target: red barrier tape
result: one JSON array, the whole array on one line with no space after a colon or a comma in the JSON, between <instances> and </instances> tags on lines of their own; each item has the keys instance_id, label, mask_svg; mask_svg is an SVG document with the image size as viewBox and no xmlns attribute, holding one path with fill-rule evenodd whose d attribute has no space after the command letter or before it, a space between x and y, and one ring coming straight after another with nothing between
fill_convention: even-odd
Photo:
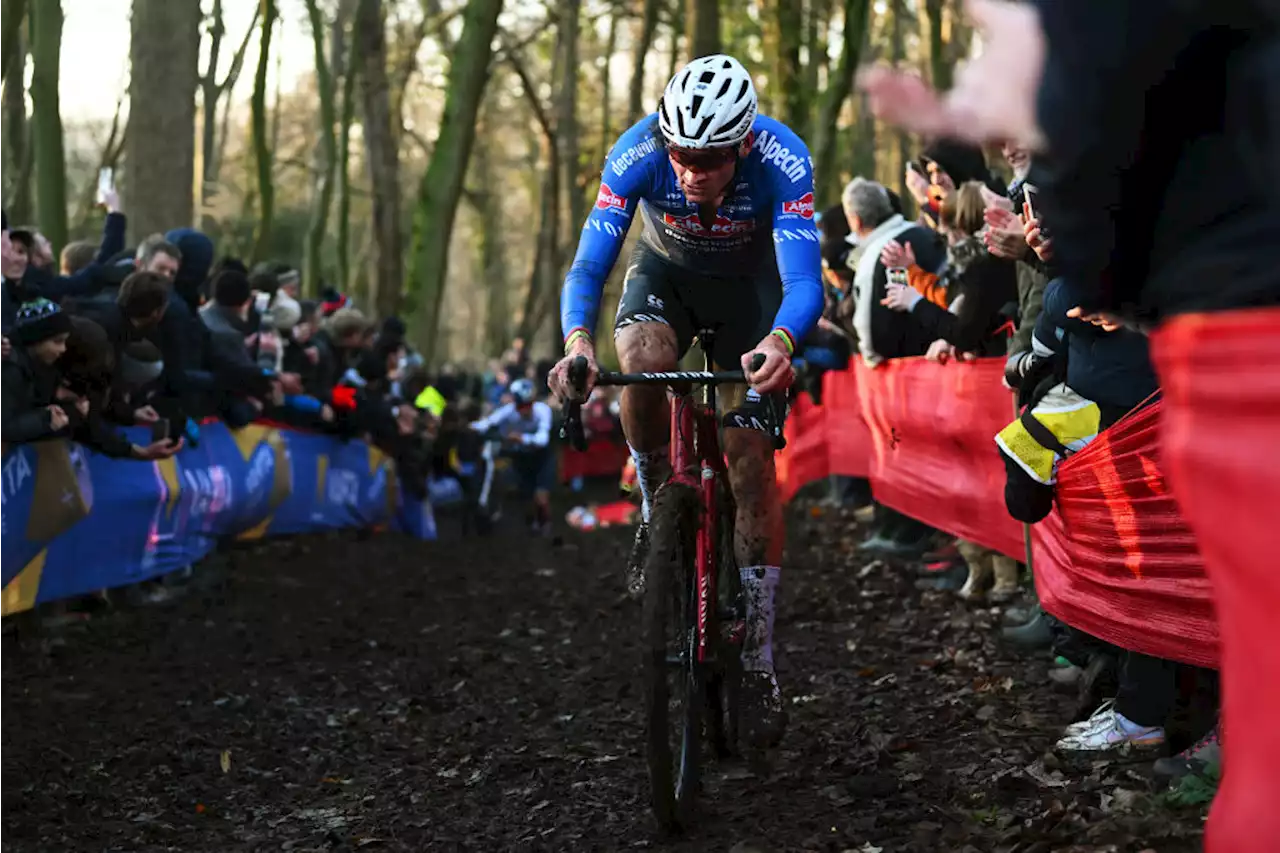
<instances>
[{"instance_id":1,"label":"red barrier tape","mask_svg":"<svg viewBox=\"0 0 1280 853\"><path fill-rule=\"evenodd\" d=\"M1280 647L1275 634L1280 611L1280 573L1275 564L1275 538L1280 500L1280 379L1280 308L1178 318L1153 336L1153 359L1165 390L1166 409L1161 447L1171 483L1204 552L1222 628L1222 712L1225 775L1207 824L1205 849L1211 853L1262 853L1280 848L1280 809L1276 809L1280 755Z\"/></svg>"},{"instance_id":2,"label":"red barrier tape","mask_svg":"<svg viewBox=\"0 0 1280 853\"><path fill-rule=\"evenodd\" d=\"M1021 560L1026 557L1021 525L1008 516L1003 497L1005 473L993 436L1013 418L1012 394L1001 385L1002 360L990 359L941 366L921 359L900 359L869 370L858 360L849 371L824 376L824 406L817 408L803 396L788 424L788 446L777 464L782 494L789 499L802 484L829 473L870 476L876 500L944 531L987 546ZM1060 511L1033 528L1036 583L1046 610L1104 640L1152 655L1208 666L1216 664L1217 630L1210 592L1196 544L1156 465L1157 405L1112 427L1096 442L1062 466L1058 494Z\"/></svg>"}]
</instances>

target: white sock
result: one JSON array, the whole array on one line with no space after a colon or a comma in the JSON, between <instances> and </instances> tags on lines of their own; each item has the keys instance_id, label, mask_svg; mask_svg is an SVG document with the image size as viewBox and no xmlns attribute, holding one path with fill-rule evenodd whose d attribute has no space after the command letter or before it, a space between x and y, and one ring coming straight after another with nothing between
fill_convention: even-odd
<instances>
[{"instance_id":1,"label":"white sock","mask_svg":"<svg viewBox=\"0 0 1280 853\"><path fill-rule=\"evenodd\" d=\"M742 664L746 671L773 673L772 637L775 615L775 594L780 576L780 568L776 566L755 566L740 568L740 576L746 604L746 628L741 655Z\"/></svg>"},{"instance_id":2,"label":"white sock","mask_svg":"<svg viewBox=\"0 0 1280 853\"><path fill-rule=\"evenodd\" d=\"M672 473L669 458L669 449L665 446L657 450L641 452L628 445L629 449L636 466L637 478L642 494L642 518L645 523L649 522L652 497Z\"/></svg>"}]
</instances>

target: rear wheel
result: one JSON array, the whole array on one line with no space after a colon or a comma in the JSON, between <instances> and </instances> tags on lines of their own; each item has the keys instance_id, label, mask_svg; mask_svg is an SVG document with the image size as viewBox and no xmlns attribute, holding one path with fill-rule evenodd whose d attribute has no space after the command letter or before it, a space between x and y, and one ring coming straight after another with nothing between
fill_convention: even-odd
<instances>
[{"instance_id":1,"label":"rear wheel","mask_svg":"<svg viewBox=\"0 0 1280 853\"><path fill-rule=\"evenodd\" d=\"M660 825L669 832L688 823L700 780L701 720L705 698L701 668L696 659L696 597L694 590L697 532L700 508L697 490L671 481L657 492L650 514L650 548L645 564L645 588L643 611L647 757L653 810Z\"/></svg>"}]
</instances>

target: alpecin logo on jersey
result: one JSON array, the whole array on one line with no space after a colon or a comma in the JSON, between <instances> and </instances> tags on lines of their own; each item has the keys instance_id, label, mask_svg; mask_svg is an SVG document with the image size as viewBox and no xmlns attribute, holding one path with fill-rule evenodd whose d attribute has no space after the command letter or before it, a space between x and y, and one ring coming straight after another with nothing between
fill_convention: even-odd
<instances>
[{"instance_id":1,"label":"alpecin logo on jersey","mask_svg":"<svg viewBox=\"0 0 1280 853\"><path fill-rule=\"evenodd\" d=\"M611 208L622 211L626 211L626 199L614 193L607 184L602 183L596 201L596 207L602 210L607 210Z\"/></svg>"},{"instance_id":2,"label":"alpecin logo on jersey","mask_svg":"<svg viewBox=\"0 0 1280 853\"><path fill-rule=\"evenodd\" d=\"M800 198L792 201L784 201L783 206L783 214L792 214L800 216L806 219L812 219L814 215L814 198L813 193L809 192Z\"/></svg>"},{"instance_id":3,"label":"alpecin logo on jersey","mask_svg":"<svg viewBox=\"0 0 1280 853\"><path fill-rule=\"evenodd\" d=\"M779 142L775 135L767 131L760 131L753 147L761 152L762 160L767 163L771 162L775 165L795 184L807 175L808 158L804 156L793 154L790 149Z\"/></svg>"},{"instance_id":4,"label":"alpecin logo on jersey","mask_svg":"<svg viewBox=\"0 0 1280 853\"><path fill-rule=\"evenodd\" d=\"M663 213L663 221L665 225L678 231L702 237L709 237L715 239L722 239L753 232L755 227L755 221L750 219L746 220L734 220L718 215L710 230L704 227L697 214L693 214L685 216L676 216L669 213Z\"/></svg>"}]
</instances>

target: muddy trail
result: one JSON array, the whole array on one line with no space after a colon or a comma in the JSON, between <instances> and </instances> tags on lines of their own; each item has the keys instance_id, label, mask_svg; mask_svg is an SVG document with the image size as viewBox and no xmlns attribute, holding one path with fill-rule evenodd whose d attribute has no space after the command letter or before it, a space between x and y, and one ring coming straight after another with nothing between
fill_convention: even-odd
<instances>
[{"instance_id":1,"label":"muddy trail","mask_svg":"<svg viewBox=\"0 0 1280 853\"><path fill-rule=\"evenodd\" d=\"M792 723L767 779L731 762L708 767L698 826L680 839L659 836L646 806L635 608L623 600L622 561L630 533L620 530L573 535L562 551L513 533L483 541L416 542L392 536L304 538L221 555L200 568L189 594L166 606L119 609L57 633L10 625L3 642L3 849L7 851L401 851L452 850L889 851L1198 851L1203 809L1162 805L1146 792L1146 762L1101 762L1070 770L1036 763L1054 741L1072 700L1049 691L1043 657L1018 657L997 643L998 612L957 603L951 594L917 591L914 571L858 560L851 520L794 512L777 626L777 660Z\"/></svg>"}]
</instances>

